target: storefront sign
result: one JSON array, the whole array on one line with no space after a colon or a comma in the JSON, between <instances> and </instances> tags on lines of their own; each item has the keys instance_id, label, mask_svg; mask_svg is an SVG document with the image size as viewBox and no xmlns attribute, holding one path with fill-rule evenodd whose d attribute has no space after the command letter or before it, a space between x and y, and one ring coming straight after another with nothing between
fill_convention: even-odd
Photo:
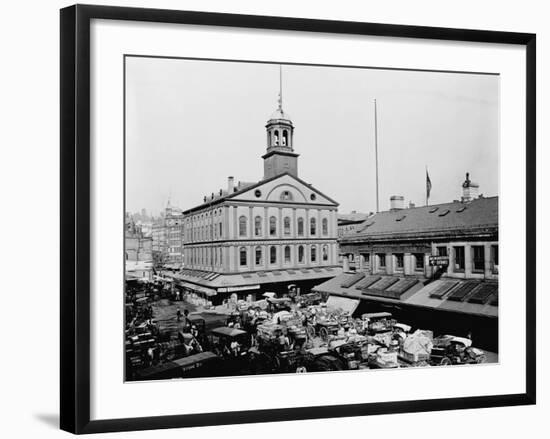
<instances>
[{"instance_id":1,"label":"storefront sign","mask_svg":"<svg viewBox=\"0 0 550 439\"><path fill-rule=\"evenodd\" d=\"M448 266L449 264L449 257L447 256L429 256L429 265L432 266Z\"/></svg>"},{"instance_id":2,"label":"storefront sign","mask_svg":"<svg viewBox=\"0 0 550 439\"><path fill-rule=\"evenodd\" d=\"M249 286L227 287L218 288L217 291L220 292L232 292L248 290L253 290L260 289L260 285L251 285Z\"/></svg>"}]
</instances>

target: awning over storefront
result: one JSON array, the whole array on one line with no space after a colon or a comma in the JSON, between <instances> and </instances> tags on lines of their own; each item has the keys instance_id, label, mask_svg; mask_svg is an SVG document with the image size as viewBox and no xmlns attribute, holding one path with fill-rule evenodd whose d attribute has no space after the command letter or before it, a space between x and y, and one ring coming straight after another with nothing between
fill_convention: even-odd
<instances>
[{"instance_id":1,"label":"awning over storefront","mask_svg":"<svg viewBox=\"0 0 550 439\"><path fill-rule=\"evenodd\" d=\"M165 276L172 278L180 285L187 288L200 291L199 287L205 288L210 294L239 292L240 291L249 291L259 290L263 284L288 283L294 283L302 281L317 280L321 281L338 275L341 271L341 267L316 267L312 268L305 268L297 270L275 270L237 274L225 274L196 270L184 269L177 273L171 274L166 273Z\"/></svg>"},{"instance_id":2,"label":"awning over storefront","mask_svg":"<svg viewBox=\"0 0 550 439\"><path fill-rule=\"evenodd\" d=\"M392 304L402 304L491 317L498 317L498 282L490 281L443 278L433 281L425 285L423 281L413 278L401 278L393 276L367 275L359 277L357 273L343 273L315 287L314 290L331 296L352 298L352 299L376 301Z\"/></svg>"},{"instance_id":3,"label":"awning over storefront","mask_svg":"<svg viewBox=\"0 0 550 439\"><path fill-rule=\"evenodd\" d=\"M179 286L195 292L201 294L205 295L209 297L214 296L217 294L215 290L210 288L205 287L188 282L182 281L181 280L177 282L178 287Z\"/></svg>"}]
</instances>

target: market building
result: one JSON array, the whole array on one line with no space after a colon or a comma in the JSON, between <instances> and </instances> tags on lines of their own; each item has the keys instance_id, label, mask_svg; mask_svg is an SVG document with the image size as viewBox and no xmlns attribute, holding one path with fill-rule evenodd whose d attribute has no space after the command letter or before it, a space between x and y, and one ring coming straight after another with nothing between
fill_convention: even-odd
<instances>
[{"instance_id":1,"label":"market building","mask_svg":"<svg viewBox=\"0 0 550 439\"><path fill-rule=\"evenodd\" d=\"M340 238L346 235L354 234L359 226L369 217L369 214L361 213L355 212L357 211L353 211L348 214L343 214L339 213L337 216L338 232L338 237Z\"/></svg>"},{"instance_id":2,"label":"market building","mask_svg":"<svg viewBox=\"0 0 550 439\"><path fill-rule=\"evenodd\" d=\"M337 238L337 211L338 203L298 177L298 156L294 148L294 126L288 114L283 111L281 97L278 108L266 123L266 150L263 156L264 174L260 181L252 183L235 182L233 177L228 178L227 187L204 197L202 203L183 212L184 236L184 268L175 276L176 284L187 291L192 291L217 303L235 293L240 299L249 296L253 298L267 291L279 293L286 291L291 284L304 291L339 273Z\"/></svg>"},{"instance_id":3,"label":"market building","mask_svg":"<svg viewBox=\"0 0 550 439\"><path fill-rule=\"evenodd\" d=\"M340 253L343 263L343 272L338 276L318 286L316 290L333 295L361 300L361 309L370 311L387 310L416 327L428 327L444 333L471 337L478 346L498 352L498 283L499 261L498 232L498 197L478 196L478 185L472 182L467 174L463 184L461 200L443 204L404 208L403 197L392 197L390 210L371 215L355 232L340 239Z\"/></svg>"}]
</instances>

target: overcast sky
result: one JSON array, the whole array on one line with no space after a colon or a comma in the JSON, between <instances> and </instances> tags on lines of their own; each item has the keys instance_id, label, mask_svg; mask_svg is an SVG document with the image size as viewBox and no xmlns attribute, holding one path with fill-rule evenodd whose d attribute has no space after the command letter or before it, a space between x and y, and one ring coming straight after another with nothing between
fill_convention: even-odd
<instances>
[{"instance_id":1,"label":"overcast sky","mask_svg":"<svg viewBox=\"0 0 550 439\"><path fill-rule=\"evenodd\" d=\"M294 148L299 155L298 176L341 204L338 211L344 213L354 210L364 212L375 211L374 99L377 99L380 188L380 210L387 210L390 195L401 195L418 205L425 204L426 165L432 182L431 204L447 202L460 197L462 184L467 170L485 196L498 195L499 179L498 169L499 77L492 75L381 70L375 69L283 65L283 108L291 117L295 127ZM158 215L170 196L173 205L186 209L201 203L204 196L227 186L227 176L232 175L236 181L256 182L263 178L263 161L260 156L266 151L265 123L276 108L279 89L279 64L268 64L131 57L126 60L126 211L134 212L144 208Z\"/></svg>"}]
</instances>

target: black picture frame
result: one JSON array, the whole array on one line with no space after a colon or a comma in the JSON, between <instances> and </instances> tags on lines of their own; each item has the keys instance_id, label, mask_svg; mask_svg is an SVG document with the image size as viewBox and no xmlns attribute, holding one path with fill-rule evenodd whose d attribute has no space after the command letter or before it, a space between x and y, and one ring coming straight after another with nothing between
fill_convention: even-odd
<instances>
[{"instance_id":1,"label":"black picture frame","mask_svg":"<svg viewBox=\"0 0 550 439\"><path fill-rule=\"evenodd\" d=\"M536 34L352 22L151 9L81 5L75 5L60 10L60 57L61 203L60 243L61 255L60 313L61 317L60 425L62 429L77 434L166 428L296 420L337 417L535 404L536 398L536 195ZM120 419L90 420L90 192L90 23L91 19L121 20L300 31L397 37L522 45L526 47L526 203L526 262L526 393L488 396L325 406L215 413L188 414Z\"/></svg>"}]
</instances>

